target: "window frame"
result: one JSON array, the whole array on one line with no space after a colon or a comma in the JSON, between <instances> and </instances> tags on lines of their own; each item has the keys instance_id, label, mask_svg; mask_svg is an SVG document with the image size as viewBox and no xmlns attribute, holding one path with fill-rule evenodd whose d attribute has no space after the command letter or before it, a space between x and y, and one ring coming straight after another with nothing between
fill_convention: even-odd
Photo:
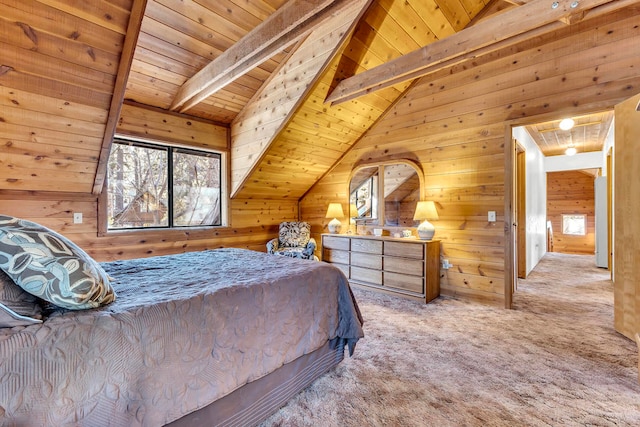
<instances>
[{"instance_id":1,"label":"window frame","mask_svg":"<svg viewBox=\"0 0 640 427\"><path fill-rule=\"evenodd\" d=\"M585 214L562 214L561 233L566 236L586 236L587 234L587 215ZM583 221L583 233L566 233L565 230L565 218L570 218L574 219L577 217L581 217Z\"/></svg>"},{"instance_id":2,"label":"window frame","mask_svg":"<svg viewBox=\"0 0 640 427\"><path fill-rule=\"evenodd\" d=\"M124 144L163 150L167 153L168 218L168 226L117 228L109 228L108 207L108 182L109 176L108 169L105 175L103 189L98 198L98 236L104 236L118 234L128 234L158 232L168 233L173 232L182 234L199 230L216 230L229 227L229 198L228 179L229 161L227 152L182 144L134 138L120 135L115 135L111 144ZM173 152L189 154L203 155L207 157L215 156L219 158L220 166L220 225L183 225L173 226L173 219ZM111 149L108 154L111 155ZM109 156L106 161L109 162Z\"/></svg>"}]
</instances>

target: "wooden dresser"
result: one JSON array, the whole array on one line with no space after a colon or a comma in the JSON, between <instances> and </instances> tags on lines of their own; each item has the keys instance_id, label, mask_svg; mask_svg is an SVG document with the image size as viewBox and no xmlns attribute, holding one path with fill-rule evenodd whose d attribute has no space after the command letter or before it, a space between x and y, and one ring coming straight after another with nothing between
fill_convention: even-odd
<instances>
[{"instance_id":1,"label":"wooden dresser","mask_svg":"<svg viewBox=\"0 0 640 427\"><path fill-rule=\"evenodd\" d=\"M322 261L333 264L342 270L352 284L375 288L383 291L423 300L428 302L439 296L440 241L425 241L413 238L401 238L349 235L345 234L322 234Z\"/></svg>"}]
</instances>

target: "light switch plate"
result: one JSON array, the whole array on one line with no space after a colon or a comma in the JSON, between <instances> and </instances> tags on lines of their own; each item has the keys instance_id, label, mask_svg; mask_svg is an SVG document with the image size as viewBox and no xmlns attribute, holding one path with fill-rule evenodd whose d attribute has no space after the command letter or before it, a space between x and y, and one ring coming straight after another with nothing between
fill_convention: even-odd
<instances>
[{"instance_id":1,"label":"light switch plate","mask_svg":"<svg viewBox=\"0 0 640 427\"><path fill-rule=\"evenodd\" d=\"M496 222L496 211L488 211L488 221L491 222Z\"/></svg>"},{"instance_id":2,"label":"light switch plate","mask_svg":"<svg viewBox=\"0 0 640 427\"><path fill-rule=\"evenodd\" d=\"M81 213L73 213L73 220L74 224L81 224L83 221L83 214Z\"/></svg>"}]
</instances>

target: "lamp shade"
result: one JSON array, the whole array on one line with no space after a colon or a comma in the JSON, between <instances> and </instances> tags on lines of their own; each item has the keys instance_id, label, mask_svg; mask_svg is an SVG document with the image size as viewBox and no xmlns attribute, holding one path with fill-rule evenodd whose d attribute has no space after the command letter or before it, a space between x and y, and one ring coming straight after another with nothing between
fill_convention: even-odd
<instances>
[{"instance_id":1,"label":"lamp shade","mask_svg":"<svg viewBox=\"0 0 640 427\"><path fill-rule=\"evenodd\" d=\"M435 207L435 203L432 201L419 201L416 206L416 208L414 216L414 220L419 220L438 219L438 214Z\"/></svg>"},{"instance_id":2,"label":"lamp shade","mask_svg":"<svg viewBox=\"0 0 640 427\"><path fill-rule=\"evenodd\" d=\"M330 203L325 217L328 218L333 218L328 225L328 229L330 233L339 233L341 229L341 222L336 218L343 218L344 214L342 209L342 205L339 203Z\"/></svg>"},{"instance_id":3,"label":"lamp shade","mask_svg":"<svg viewBox=\"0 0 640 427\"><path fill-rule=\"evenodd\" d=\"M330 203L328 207L327 212L325 217L328 218L343 218L344 214L342 209L342 205L339 203Z\"/></svg>"}]
</instances>

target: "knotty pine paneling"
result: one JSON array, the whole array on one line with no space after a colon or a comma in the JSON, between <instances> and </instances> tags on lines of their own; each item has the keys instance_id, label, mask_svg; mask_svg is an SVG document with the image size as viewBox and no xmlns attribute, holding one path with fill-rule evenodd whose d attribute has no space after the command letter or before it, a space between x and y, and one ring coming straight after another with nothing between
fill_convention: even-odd
<instances>
[{"instance_id":1,"label":"knotty pine paneling","mask_svg":"<svg viewBox=\"0 0 640 427\"><path fill-rule=\"evenodd\" d=\"M227 152L229 147L228 134L228 127L208 121L175 113L167 113L161 110L138 105L125 103L122 107L120 118L117 126L116 134L169 143L173 143L198 148Z\"/></svg>"},{"instance_id":2,"label":"knotty pine paneling","mask_svg":"<svg viewBox=\"0 0 640 427\"><path fill-rule=\"evenodd\" d=\"M361 164L405 158L417 161L425 173L426 198L436 201L440 219L432 221L436 228L435 238L441 240L441 254L455 266L449 270L441 270L441 293L504 306L505 231L512 227L505 223L505 178L504 141L509 140L507 122L530 123L537 121L536 117L564 116L607 109L640 90L640 77L634 64L640 54L640 28L637 24L637 5L628 9L574 25L569 28L475 58L473 64L458 65L435 72L421 79L300 201L301 218L310 222L315 235L327 231L326 207L331 202L348 203L348 180L352 169ZM488 210L497 211L498 222L487 223Z\"/></svg>"},{"instance_id":3,"label":"knotty pine paneling","mask_svg":"<svg viewBox=\"0 0 640 427\"><path fill-rule=\"evenodd\" d=\"M130 13L130 3L126 1L118 5L106 0L90 0L79 2L52 0L44 3L9 0L0 0L0 7L0 162L0 189L91 193L97 165L97 155L100 149Z\"/></svg>"},{"instance_id":4,"label":"knotty pine paneling","mask_svg":"<svg viewBox=\"0 0 640 427\"><path fill-rule=\"evenodd\" d=\"M311 75L309 70L298 66L300 55L308 57L310 53L321 49L323 40L316 38L299 47L309 52L295 52L278 76L268 84L279 90L262 91L254 105L249 105L250 114L241 113L234 124L232 160L234 164L233 193L246 198L260 193L265 197L276 198L280 197L299 198L340 159L341 155L369 128L409 85L408 81L338 105L325 104L324 100L331 89L340 80L392 60L440 37L444 37L465 26L477 13L485 2L465 2L472 5L467 13L462 1L435 1L410 0L402 2L383 0L373 2L357 25L343 52L343 56L335 58L327 71L281 132L279 126L283 123L273 120L291 113L288 109L295 99L297 86L283 78L289 75L289 80ZM279 160L286 157L297 161L289 162ZM273 141L274 132L279 132L278 137Z\"/></svg>"},{"instance_id":5,"label":"knotty pine paneling","mask_svg":"<svg viewBox=\"0 0 640 427\"><path fill-rule=\"evenodd\" d=\"M97 153L83 146L85 141L97 141L101 139L89 136L64 139L68 135L61 130L52 131L31 126L10 125L3 128L12 142L0 145L0 164L23 165L27 169L30 156L24 154L24 150L33 150L40 145L46 148L38 161L45 165L61 152L65 157L64 161L58 160L55 166L66 170L52 175L43 186L47 191L28 191L0 190L0 212L40 223L57 231L69 238L100 261L152 256L223 247L239 247L262 251L266 251L265 242L278 235L279 222L298 219L297 200L282 200L270 201L252 198L231 200L229 204L230 223L228 227L193 229L104 232L105 224L100 224L98 219L99 199L88 192L61 192L56 189L79 181L82 174L95 174L95 169L87 169L87 163L95 162ZM167 114L158 110L125 103L117 129L117 134L195 147L211 149L228 153L228 127L178 114ZM83 212L83 224L73 224L73 212ZM25 97L27 104L43 100L37 97L33 99L18 91L15 96ZM81 118L84 113L71 108L71 113L61 112L70 118L77 113ZM31 173L38 173L31 165Z\"/></svg>"},{"instance_id":6,"label":"knotty pine paneling","mask_svg":"<svg viewBox=\"0 0 640 427\"><path fill-rule=\"evenodd\" d=\"M176 2L172 0L148 0L140 35L129 78L137 84L127 84L126 98L157 107L168 109L181 85L188 79L258 25L284 3L284 0L265 2L198 2L194 1ZM282 53L278 53L216 93L189 110L191 114L208 119L230 123L246 103L256 92L287 55L288 49Z\"/></svg>"},{"instance_id":7,"label":"knotty pine paneling","mask_svg":"<svg viewBox=\"0 0 640 427\"><path fill-rule=\"evenodd\" d=\"M553 252L557 252L573 254L595 254L595 201L594 176L580 171L547 172L547 220L552 222L553 236ZM562 234L562 214L579 214L586 215L587 222L586 235L582 236Z\"/></svg>"},{"instance_id":8,"label":"knotty pine paneling","mask_svg":"<svg viewBox=\"0 0 640 427\"><path fill-rule=\"evenodd\" d=\"M281 187L288 187L289 179L282 180L267 176L270 186L266 189L251 188L240 193L241 187L252 187L253 182L246 182L250 175L262 175L256 180L264 181L264 169L277 172L287 166L281 162L263 161L263 157L269 153L270 146L285 126L288 119L296 113L296 109L304 102L304 96L312 91L312 87L326 68L333 54L337 51L365 4L367 0L357 0L336 19L328 20L316 28L296 49L283 65L238 116L231 125L232 165L232 195L238 194L242 196L258 192L277 198L282 192ZM302 169L294 164L293 172L305 172L306 165L313 165L315 161L305 159ZM335 161L335 157L319 172L323 172ZM309 186L308 182L306 187L297 192L297 199ZM305 177L298 177L298 182L305 182ZM260 170L255 170L257 165L261 165ZM330 117L324 113L323 119ZM286 174L292 170L285 170ZM310 103L307 98L306 104Z\"/></svg>"},{"instance_id":9,"label":"knotty pine paneling","mask_svg":"<svg viewBox=\"0 0 640 427\"><path fill-rule=\"evenodd\" d=\"M78 245L97 260L105 261L162 255L225 247L237 247L260 251L266 251L266 241L278 236L278 226L281 221L297 220L298 214L297 201L232 200L230 208L231 227L197 229L126 231L111 232L104 236L98 237L98 197L88 194L0 190L0 213L34 221L61 233ZM73 212L83 212L83 224L73 224Z\"/></svg>"}]
</instances>

